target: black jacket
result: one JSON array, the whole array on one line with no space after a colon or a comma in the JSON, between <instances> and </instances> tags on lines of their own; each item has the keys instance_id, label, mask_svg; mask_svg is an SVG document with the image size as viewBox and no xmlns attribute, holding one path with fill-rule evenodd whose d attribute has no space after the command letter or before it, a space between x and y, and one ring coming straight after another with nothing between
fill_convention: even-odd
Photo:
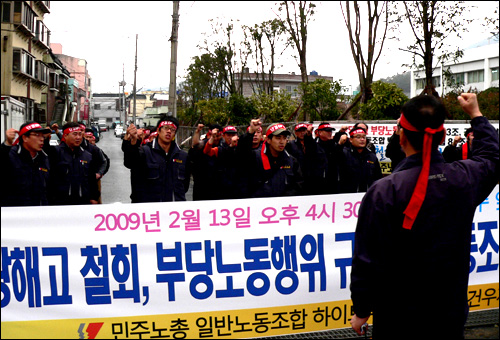
<instances>
[{"instance_id":1,"label":"black jacket","mask_svg":"<svg viewBox=\"0 0 500 340\"><path fill-rule=\"evenodd\" d=\"M249 191L250 197L272 197L302 195L303 186L303 179L301 170L298 161L286 151L281 152L278 157L273 157L266 144L261 147L266 149L264 149L269 161L270 169L265 169L260 149L252 151L253 157L253 164L249 176Z\"/></svg>"},{"instance_id":2,"label":"black jacket","mask_svg":"<svg viewBox=\"0 0 500 340\"><path fill-rule=\"evenodd\" d=\"M47 155L43 150L37 153L36 157L32 159L31 154L24 148L20 144L12 147L2 144L0 148L1 162L1 178L3 179L1 199L1 206L33 206L48 205L47 191L48 185L50 167Z\"/></svg>"},{"instance_id":3,"label":"black jacket","mask_svg":"<svg viewBox=\"0 0 500 340\"><path fill-rule=\"evenodd\" d=\"M241 174L239 171L240 157L237 151L237 147L230 147L226 142L216 147L217 151L217 154L210 157L215 158L215 177L211 180L212 187L212 191L215 191L218 199L233 199L240 198L238 187L238 178ZM206 142L205 144L205 150L211 148Z\"/></svg>"},{"instance_id":4,"label":"black jacket","mask_svg":"<svg viewBox=\"0 0 500 340\"><path fill-rule=\"evenodd\" d=\"M471 121L475 135L472 159L447 164L437 149L432 154L427 191L424 202L410 231L402 227L405 210L412 196L422 166L421 153L405 158L390 176L383 178L370 187L362 201L356 229L350 288L354 311L358 317L366 317L373 311L374 323L373 335L382 338L421 338L432 333L435 338L451 338L463 330L468 311L468 285L472 221L477 206L484 201L497 183L496 173L499 160L498 134L485 117L477 117Z\"/></svg>"},{"instance_id":5,"label":"black jacket","mask_svg":"<svg viewBox=\"0 0 500 340\"><path fill-rule=\"evenodd\" d=\"M400 145L400 140L399 135L395 132L388 140L388 144L386 148L385 156L391 159L391 172L394 171L394 170L397 166L406 156Z\"/></svg>"},{"instance_id":6,"label":"black jacket","mask_svg":"<svg viewBox=\"0 0 500 340\"><path fill-rule=\"evenodd\" d=\"M109 159L99 147L90 143L84 139L81 144L82 148L91 153L93 160L93 164L95 168L93 171L100 174L102 176L108 172L110 165Z\"/></svg>"},{"instance_id":7,"label":"black jacket","mask_svg":"<svg viewBox=\"0 0 500 340\"><path fill-rule=\"evenodd\" d=\"M298 140L294 140L287 144L287 150L292 156L296 158L299 163L302 173L304 181L303 192L306 195L314 195L323 193L323 189L321 183L324 174L321 170L321 164L318 155L318 149L316 143L312 137L306 134L304 137L304 145Z\"/></svg>"},{"instance_id":8,"label":"black jacket","mask_svg":"<svg viewBox=\"0 0 500 340\"><path fill-rule=\"evenodd\" d=\"M52 205L71 205L90 204L90 200L98 200L100 195L97 185L96 175L94 161L91 154L80 146L72 151L64 142L57 146L47 149L50 162L50 178L49 203Z\"/></svg>"},{"instance_id":9,"label":"black jacket","mask_svg":"<svg viewBox=\"0 0 500 340\"><path fill-rule=\"evenodd\" d=\"M463 148L467 148L467 156L465 159L470 159L472 155L472 151L469 146L469 143L466 142L466 143L459 147L456 147L452 145L449 145L445 147L442 154L445 161L445 162L449 163L457 161L462 160L464 159L463 154L464 152Z\"/></svg>"},{"instance_id":10,"label":"black jacket","mask_svg":"<svg viewBox=\"0 0 500 340\"><path fill-rule=\"evenodd\" d=\"M129 142L124 140L123 144L124 156L124 165L131 170L132 192L131 198L133 203L148 202L161 202L182 201L186 200L185 193L189 190L190 176L190 168L188 158L188 154L182 150L173 142L167 155L156 139L149 143L141 146L137 142L134 146Z\"/></svg>"},{"instance_id":11,"label":"black jacket","mask_svg":"<svg viewBox=\"0 0 500 340\"><path fill-rule=\"evenodd\" d=\"M339 150L343 149L339 144L332 139L323 142L320 138L317 138L316 147L316 155L315 166L312 170L312 175L315 180L317 188L320 190L317 194L335 194L339 193L339 171L338 167L339 155Z\"/></svg>"},{"instance_id":12,"label":"black jacket","mask_svg":"<svg viewBox=\"0 0 500 340\"><path fill-rule=\"evenodd\" d=\"M340 193L347 193L366 192L369 187L378 179L382 178L382 174L379 162L377 156L364 147L360 153L355 148L351 146L345 146L338 155L340 186Z\"/></svg>"},{"instance_id":13,"label":"black jacket","mask_svg":"<svg viewBox=\"0 0 500 340\"><path fill-rule=\"evenodd\" d=\"M216 182L214 182L217 176L216 157L211 157L203 153L203 150L208 139L206 138L197 145L188 151L189 159L191 166L193 178L193 201L204 200L208 200L221 199L220 194L217 190L218 186Z\"/></svg>"}]
</instances>

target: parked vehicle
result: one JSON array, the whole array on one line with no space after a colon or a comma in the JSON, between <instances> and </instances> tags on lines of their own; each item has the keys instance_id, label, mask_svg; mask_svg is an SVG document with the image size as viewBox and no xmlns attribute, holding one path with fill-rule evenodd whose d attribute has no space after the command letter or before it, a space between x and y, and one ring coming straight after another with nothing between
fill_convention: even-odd
<instances>
[{"instance_id":1,"label":"parked vehicle","mask_svg":"<svg viewBox=\"0 0 500 340\"><path fill-rule=\"evenodd\" d=\"M106 123L99 123L99 126L100 132L105 132L107 131L107 127Z\"/></svg>"},{"instance_id":2,"label":"parked vehicle","mask_svg":"<svg viewBox=\"0 0 500 340\"><path fill-rule=\"evenodd\" d=\"M58 135L54 132L51 133L51 138L49 142L50 145L52 146L56 146L60 144L60 139Z\"/></svg>"},{"instance_id":3,"label":"parked vehicle","mask_svg":"<svg viewBox=\"0 0 500 340\"><path fill-rule=\"evenodd\" d=\"M124 133L124 131L123 126L119 125L116 125L115 128L114 133L116 137L121 137L119 138L123 137Z\"/></svg>"}]
</instances>

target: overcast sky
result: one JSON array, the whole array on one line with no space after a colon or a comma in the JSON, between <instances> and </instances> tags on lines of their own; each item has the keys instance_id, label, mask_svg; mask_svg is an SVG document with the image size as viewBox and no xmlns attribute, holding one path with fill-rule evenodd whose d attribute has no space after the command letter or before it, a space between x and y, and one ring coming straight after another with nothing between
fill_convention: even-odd
<instances>
[{"instance_id":1,"label":"overcast sky","mask_svg":"<svg viewBox=\"0 0 500 340\"><path fill-rule=\"evenodd\" d=\"M118 84L122 79L124 64L125 70L126 92L132 92L134 76L136 34L138 34L138 56L137 89L167 89L169 85L171 45L169 39L171 34L173 5L171 1L154 2L58 1L51 1L50 14L45 15L45 23L51 32L51 42L63 44L63 54L87 60L94 93L118 92ZM193 57L204 53L196 46L203 45L204 33L211 33L210 19L222 21L232 20L250 26L275 18L278 6L272 1L181 1L180 5L177 82L181 82ZM343 85L355 89L359 83L356 69L351 52L346 29L338 2L315 2L317 6L313 21L309 23L307 49L307 72L315 70L321 75L331 76L336 80L342 80ZM414 40L407 30L399 35L407 38L407 42L387 41L375 71L375 80L404 72L401 64L411 62L411 54L397 50ZM478 20L468 28L470 33L465 35L462 41L457 41L464 49L489 36L488 31L481 25L485 20ZM467 15L483 19L487 16L493 16L493 11L498 5L497 1L465 2L476 7ZM279 59L279 67L274 73L300 73L297 63L291 56L296 51L290 48ZM250 63L250 70L255 72L255 67Z\"/></svg>"}]
</instances>

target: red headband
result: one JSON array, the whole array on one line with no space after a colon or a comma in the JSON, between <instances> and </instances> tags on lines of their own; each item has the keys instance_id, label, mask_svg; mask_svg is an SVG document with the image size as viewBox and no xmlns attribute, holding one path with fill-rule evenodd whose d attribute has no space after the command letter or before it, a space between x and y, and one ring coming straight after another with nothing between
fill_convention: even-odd
<instances>
[{"instance_id":1,"label":"red headband","mask_svg":"<svg viewBox=\"0 0 500 340\"><path fill-rule=\"evenodd\" d=\"M433 135L444 130L444 126L442 125L436 129L428 128L430 127L425 128L425 132L422 153L422 168L420 173L413 193L409 203L404 212L403 228L411 230L413 224L424 201L427 189L430 165L432 148ZM402 113L400 119L400 124L404 129L415 132L422 132L414 127L411 123L408 122Z\"/></svg>"},{"instance_id":2,"label":"red headband","mask_svg":"<svg viewBox=\"0 0 500 340\"><path fill-rule=\"evenodd\" d=\"M42 126L38 123L33 123L28 125L27 125L21 129L21 130L18 134L18 138L14 141L13 145L17 145L19 142L20 137L29 131L33 129L42 129Z\"/></svg>"},{"instance_id":3,"label":"red headband","mask_svg":"<svg viewBox=\"0 0 500 340\"><path fill-rule=\"evenodd\" d=\"M237 133L237 129L233 126L228 126L223 129L223 133Z\"/></svg>"},{"instance_id":4,"label":"red headband","mask_svg":"<svg viewBox=\"0 0 500 340\"><path fill-rule=\"evenodd\" d=\"M164 126L166 125L173 126L175 129L176 131L177 127L172 121L162 121L158 127L158 130Z\"/></svg>"},{"instance_id":5,"label":"red headband","mask_svg":"<svg viewBox=\"0 0 500 340\"><path fill-rule=\"evenodd\" d=\"M318 130L325 129L325 128L329 128L333 129L331 125L329 124L321 124L323 125L319 125Z\"/></svg>"},{"instance_id":6,"label":"red headband","mask_svg":"<svg viewBox=\"0 0 500 340\"><path fill-rule=\"evenodd\" d=\"M295 127L295 131L296 131L301 128L308 128L308 124L302 123L300 124L299 124Z\"/></svg>"},{"instance_id":7,"label":"red headband","mask_svg":"<svg viewBox=\"0 0 500 340\"><path fill-rule=\"evenodd\" d=\"M63 131L63 135L66 135L72 132L79 131L81 131L81 127L80 126L78 127L71 127L67 128Z\"/></svg>"},{"instance_id":8,"label":"red headband","mask_svg":"<svg viewBox=\"0 0 500 340\"><path fill-rule=\"evenodd\" d=\"M362 129L358 129L350 131L350 136L352 136L357 133L365 134L366 136L366 131Z\"/></svg>"},{"instance_id":9,"label":"red headband","mask_svg":"<svg viewBox=\"0 0 500 340\"><path fill-rule=\"evenodd\" d=\"M275 124L268 129L266 133L266 137L267 137L271 134L277 130L281 129L286 130L286 127L282 124Z\"/></svg>"}]
</instances>

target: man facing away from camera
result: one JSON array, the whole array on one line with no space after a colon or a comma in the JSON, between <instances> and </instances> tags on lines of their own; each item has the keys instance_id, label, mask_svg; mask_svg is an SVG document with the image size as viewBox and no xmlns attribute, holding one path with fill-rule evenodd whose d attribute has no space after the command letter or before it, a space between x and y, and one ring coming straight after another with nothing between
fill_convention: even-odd
<instances>
[{"instance_id":1,"label":"man facing away from camera","mask_svg":"<svg viewBox=\"0 0 500 340\"><path fill-rule=\"evenodd\" d=\"M438 339L464 339L464 327L468 314L468 285L472 224L476 207L488 197L497 182L497 170L499 158L499 145L497 132L479 110L476 94L465 93L457 98L463 109L470 117L475 136L471 159L446 164L437 148L445 136L443 125L446 114L445 108L440 100L432 96L420 96L413 98L403 106L400 121L400 143L406 155L392 175L378 180L368 190L361 203L355 237L350 289L355 314L351 321L353 329L360 335L365 333L360 329L373 312L373 339L421 339L431 337Z\"/></svg>"}]
</instances>

